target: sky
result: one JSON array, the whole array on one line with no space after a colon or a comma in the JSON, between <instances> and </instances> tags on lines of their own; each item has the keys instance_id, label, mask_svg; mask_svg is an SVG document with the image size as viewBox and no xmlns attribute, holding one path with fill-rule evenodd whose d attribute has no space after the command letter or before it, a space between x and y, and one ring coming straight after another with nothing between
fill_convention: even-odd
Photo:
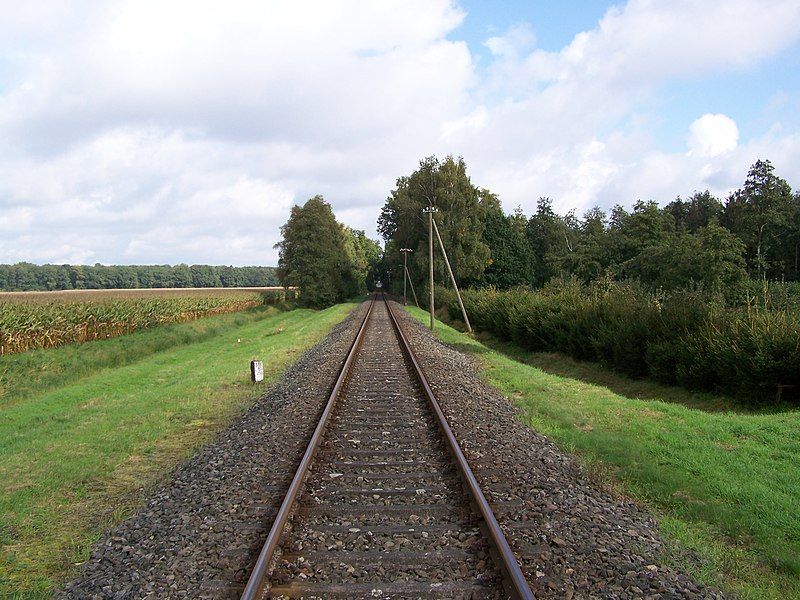
<instances>
[{"instance_id":1,"label":"sky","mask_svg":"<svg viewBox=\"0 0 800 600\"><path fill-rule=\"evenodd\" d=\"M707 188L721 198L741 186L751 163L768 158L795 190L800 183L800 0L653 0L605 1L349 0L126 0L120 1L0 0L0 262L139 264L277 264L275 245L292 206L322 193L340 220L375 237L376 216L399 176L410 174L425 155L463 155L473 184L498 193L508 213L518 206L529 215L542 195L551 197L558 212L631 205L638 199L666 202Z\"/></svg>"}]
</instances>

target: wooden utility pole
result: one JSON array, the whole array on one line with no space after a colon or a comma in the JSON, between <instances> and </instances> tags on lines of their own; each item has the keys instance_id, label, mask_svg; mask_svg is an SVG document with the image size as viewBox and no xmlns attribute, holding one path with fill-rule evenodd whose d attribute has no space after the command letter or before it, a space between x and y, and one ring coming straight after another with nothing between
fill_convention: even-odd
<instances>
[{"instance_id":1,"label":"wooden utility pole","mask_svg":"<svg viewBox=\"0 0 800 600\"><path fill-rule=\"evenodd\" d=\"M429 218L429 300L430 322L430 329L434 330L435 326L434 307L434 279L433 250L434 246L433 239L433 213L438 211L431 204L427 208L423 210L423 213L427 213Z\"/></svg>"},{"instance_id":2,"label":"wooden utility pole","mask_svg":"<svg viewBox=\"0 0 800 600\"><path fill-rule=\"evenodd\" d=\"M404 259L404 267L403 265L404 273L404 285L403 292L404 306L408 305L407 304L407 280L408 276L407 261L407 256L409 252L413 252L413 250L408 248L401 248L399 252L403 253Z\"/></svg>"},{"instance_id":3,"label":"wooden utility pole","mask_svg":"<svg viewBox=\"0 0 800 600\"><path fill-rule=\"evenodd\" d=\"M434 219L432 221L434 230L440 246L451 281L456 292L458 301L466 327L470 334L473 332L463 304L463 302L446 253L444 245L437 226Z\"/></svg>"}]
</instances>

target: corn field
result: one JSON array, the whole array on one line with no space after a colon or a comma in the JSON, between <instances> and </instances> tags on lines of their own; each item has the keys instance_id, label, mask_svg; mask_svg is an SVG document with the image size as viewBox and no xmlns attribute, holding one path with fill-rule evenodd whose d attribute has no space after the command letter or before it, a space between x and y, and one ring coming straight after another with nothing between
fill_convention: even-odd
<instances>
[{"instance_id":1,"label":"corn field","mask_svg":"<svg viewBox=\"0 0 800 600\"><path fill-rule=\"evenodd\" d=\"M264 304L278 303L285 300L285 292L281 290L235 290L208 290L206 294L181 295L174 293L152 297L122 297L118 295L75 302L68 296L51 301L41 297L16 299L3 298L0 302L0 356L32 350L114 337L127 334L137 330L166 324L186 322L207 316L240 311Z\"/></svg>"}]
</instances>

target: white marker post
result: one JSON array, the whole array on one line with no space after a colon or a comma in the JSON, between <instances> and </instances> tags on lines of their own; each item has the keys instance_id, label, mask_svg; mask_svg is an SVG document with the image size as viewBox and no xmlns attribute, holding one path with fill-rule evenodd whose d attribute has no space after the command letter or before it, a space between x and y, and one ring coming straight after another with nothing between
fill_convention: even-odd
<instances>
[{"instance_id":1,"label":"white marker post","mask_svg":"<svg viewBox=\"0 0 800 600\"><path fill-rule=\"evenodd\" d=\"M250 364L251 378L254 383L262 382L264 379L264 371L263 362L259 360L252 360Z\"/></svg>"}]
</instances>

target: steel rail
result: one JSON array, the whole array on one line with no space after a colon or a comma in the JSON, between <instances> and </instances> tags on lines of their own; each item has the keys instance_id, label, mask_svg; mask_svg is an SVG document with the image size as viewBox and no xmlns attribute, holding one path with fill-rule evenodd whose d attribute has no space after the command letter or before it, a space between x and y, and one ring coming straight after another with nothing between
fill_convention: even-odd
<instances>
[{"instance_id":1,"label":"steel rail","mask_svg":"<svg viewBox=\"0 0 800 600\"><path fill-rule=\"evenodd\" d=\"M484 494L465 457L425 375L423 370L390 305L384 294L383 299L404 351L408 357L423 388L426 396L438 419L438 423L446 438L451 452L465 481L474 501L484 520L495 550L499 557L500 566L509 584L510 590L516 597L525 600L533 600L534 596Z\"/></svg>"},{"instance_id":2,"label":"steel rail","mask_svg":"<svg viewBox=\"0 0 800 600\"><path fill-rule=\"evenodd\" d=\"M351 367L359 348L377 296L373 295L370 305L340 371L322 414L283 501L278 511L265 543L261 551L245 588L241 596L241 600L255 600L262 597L270 567L286 524L290 517L294 503L301 490L310 466L322 440L324 432L334 408L336 401L349 373Z\"/></svg>"}]
</instances>

